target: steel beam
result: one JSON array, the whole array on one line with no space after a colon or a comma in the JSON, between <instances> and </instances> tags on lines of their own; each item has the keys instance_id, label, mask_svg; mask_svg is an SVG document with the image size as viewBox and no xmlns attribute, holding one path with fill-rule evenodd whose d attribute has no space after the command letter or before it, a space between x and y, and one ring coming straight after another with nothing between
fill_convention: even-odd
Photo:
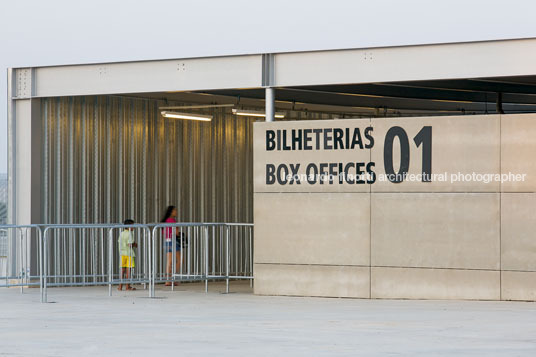
<instances>
[{"instance_id":1,"label":"steel beam","mask_svg":"<svg viewBox=\"0 0 536 357\"><path fill-rule=\"evenodd\" d=\"M35 73L28 77L33 81L31 96L44 97L56 96L139 93L175 91L189 91L219 89L348 84L469 78L524 76L536 74L533 65L536 61L536 38L531 39L509 40L360 49L333 50L287 53L180 59L151 61L42 67L33 69ZM25 87L20 87L21 92L25 92Z\"/></svg>"},{"instance_id":2,"label":"steel beam","mask_svg":"<svg viewBox=\"0 0 536 357\"><path fill-rule=\"evenodd\" d=\"M126 93L197 90L207 89L261 87L262 69L261 55L245 55L241 56L200 58L137 62L42 67L36 69L36 79L37 83L35 95L39 97L85 95L96 95Z\"/></svg>"},{"instance_id":3,"label":"steel beam","mask_svg":"<svg viewBox=\"0 0 536 357\"><path fill-rule=\"evenodd\" d=\"M531 75L535 74L534 64L536 60L536 39L529 39L460 43L357 49L275 54L275 86L292 86L387 82L444 79L474 78Z\"/></svg>"}]
</instances>

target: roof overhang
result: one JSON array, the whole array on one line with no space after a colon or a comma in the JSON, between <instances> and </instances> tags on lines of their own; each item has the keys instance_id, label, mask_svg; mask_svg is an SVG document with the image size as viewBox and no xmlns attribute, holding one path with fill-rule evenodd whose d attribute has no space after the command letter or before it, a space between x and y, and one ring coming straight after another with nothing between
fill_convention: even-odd
<instances>
[{"instance_id":1,"label":"roof overhang","mask_svg":"<svg viewBox=\"0 0 536 357\"><path fill-rule=\"evenodd\" d=\"M251 88L261 88L265 86L284 87L315 86L434 80L522 76L536 75L536 39L494 41L357 49L249 55L112 63L22 68L13 69L14 86L13 99L39 97L118 94ZM267 70L271 72L267 78ZM267 60L272 64L267 66Z\"/></svg>"}]
</instances>

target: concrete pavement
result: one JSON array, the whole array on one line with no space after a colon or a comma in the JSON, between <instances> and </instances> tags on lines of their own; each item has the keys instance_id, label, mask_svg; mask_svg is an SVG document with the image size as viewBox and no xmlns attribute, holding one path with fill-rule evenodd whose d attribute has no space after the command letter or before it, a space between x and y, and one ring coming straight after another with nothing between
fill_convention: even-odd
<instances>
[{"instance_id":1,"label":"concrete pavement","mask_svg":"<svg viewBox=\"0 0 536 357\"><path fill-rule=\"evenodd\" d=\"M536 356L536 304L519 302L370 300L253 296L247 283L232 283L232 294L222 294L224 288L222 284L211 283L209 293L205 295L202 284L184 284L173 291L157 286L157 299L148 299L146 291L124 292L114 291L114 296L107 297L107 288L102 287L49 289L49 301L54 303L40 304L38 289L27 289L21 296L18 289L0 289L0 356L70 356L74 355L111 356L154 356L158 354L198 356L214 355L231 356L271 356L275 355L296 356L329 356L334 355L387 356Z\"/></svg>"}]
</instances>

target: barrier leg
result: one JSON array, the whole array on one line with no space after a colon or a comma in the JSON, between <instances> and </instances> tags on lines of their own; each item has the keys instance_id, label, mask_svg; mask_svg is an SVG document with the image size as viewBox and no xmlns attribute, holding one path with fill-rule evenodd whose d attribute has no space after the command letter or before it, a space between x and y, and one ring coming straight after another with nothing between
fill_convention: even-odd
<instances>
[{"instance_id":1,"label":"barrier leg","mask_svg":"<svg viewBox=\"0 0 536 357\"><path fill-rule=\"evenodd\" d=\"M229 291L229 279L230 261L230 250L229 252L230 246L230 237L229 226L226 226L226 275L226 292L228 295Z\"/></svg>"},{"instance_id":2,"label":"barrier leg","mask_svg":"<svg viewBox=\"0 0 536 357\"><path fill-rule=\"evenodd\" d=\"M208 227L205 227L205 293L208 293L208 284L209 266L209 250Z\"/></svg>"},{"instance_id":3,"label":"barrier leg","mask_svg":"<svg viewBox=\"0 0 536 357\"><path fill-rule=\"evenodd\" d=\"M43 275L42 279L43 283L43 292L41 302L43 303L47 303L47 273L48 265L47 242L47 230L45 229L43 241Z\"/></svg>"},{"instance_id":4,"label":"barrier leg","mask_svg":"<svg viewBox=\"0 0 536 357\"><path fill-rule=\"evenodd\" d=\"M20 234L19 253L20 259L18 268L20 276L19 275L20 289L20 293L23 294L24 290L24 272L25 268L24 263L24 256L25 252L23 252L24 240L23 236L23 232L24 231L20 230Z\"/></svg>"},{"instance_id":5,"label":"barrier leg","mask_svg":"<svg viewBox=\"0 0 536 357\"><path fill-rule=\"evenodd\" d=\"M153 228L152 236L148 236L151 241L152 248L150 251L150 256L149 254L150 260L149 264L150 268L150 282L149 297L154 298L155 296L155 286L156 258L155 259L156 251L156 246L155 231Z\"/></svg>"},{"instance_id":6,"label":"barrier leg","mask_svg":"<svg viewBox=\"0 0 536 357\"><path fill-rule=\"evenodd\" d=\"M108 254L108 285L109 295L111 298L112 294L112 290L113 272L113 250L112 235L112 231L110 228L108 236L108 247L109 251Z\"/></svg>"},{"instance_id":7,"label":"barrier leg","mask_svg":"<svg viewBox=\"0 0 536 357\"><path fill-rule=\"evenodd\" d=\"M39 279L40 283L39 284L41 301L43 301L43 248L42 243L43 245L42 238L42 233L40 228L39 227L37 233L38 237L39 263L38 261L39 269Z\"/></svg>"}]
</instances>

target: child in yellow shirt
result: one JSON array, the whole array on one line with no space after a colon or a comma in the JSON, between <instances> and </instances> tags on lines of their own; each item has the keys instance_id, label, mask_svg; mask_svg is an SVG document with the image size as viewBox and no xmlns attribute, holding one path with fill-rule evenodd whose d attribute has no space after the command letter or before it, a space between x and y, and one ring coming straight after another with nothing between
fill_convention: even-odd
<instances>
[{"instance_id":1,"label":"child in yellow shirt","mask_svg":"<svg viewBox=\"0 0 536 357\"><path fill-rule=\"evenodd\" d=\"M128 280L132 270L135 266L135 257L136 255L135 248L137 248L137 244L135 241L134 235L132 233L133 228L125 228L121 234L119 238L119 249L121 257L121 279L125 278ZM134 221L130 219L126 219L123 224L128 225L134 224ZM137 290L128 284L125 284L125 290ZM121 292L123 284L119 284L118 290Z\"/></svg>"}]
</instances>

